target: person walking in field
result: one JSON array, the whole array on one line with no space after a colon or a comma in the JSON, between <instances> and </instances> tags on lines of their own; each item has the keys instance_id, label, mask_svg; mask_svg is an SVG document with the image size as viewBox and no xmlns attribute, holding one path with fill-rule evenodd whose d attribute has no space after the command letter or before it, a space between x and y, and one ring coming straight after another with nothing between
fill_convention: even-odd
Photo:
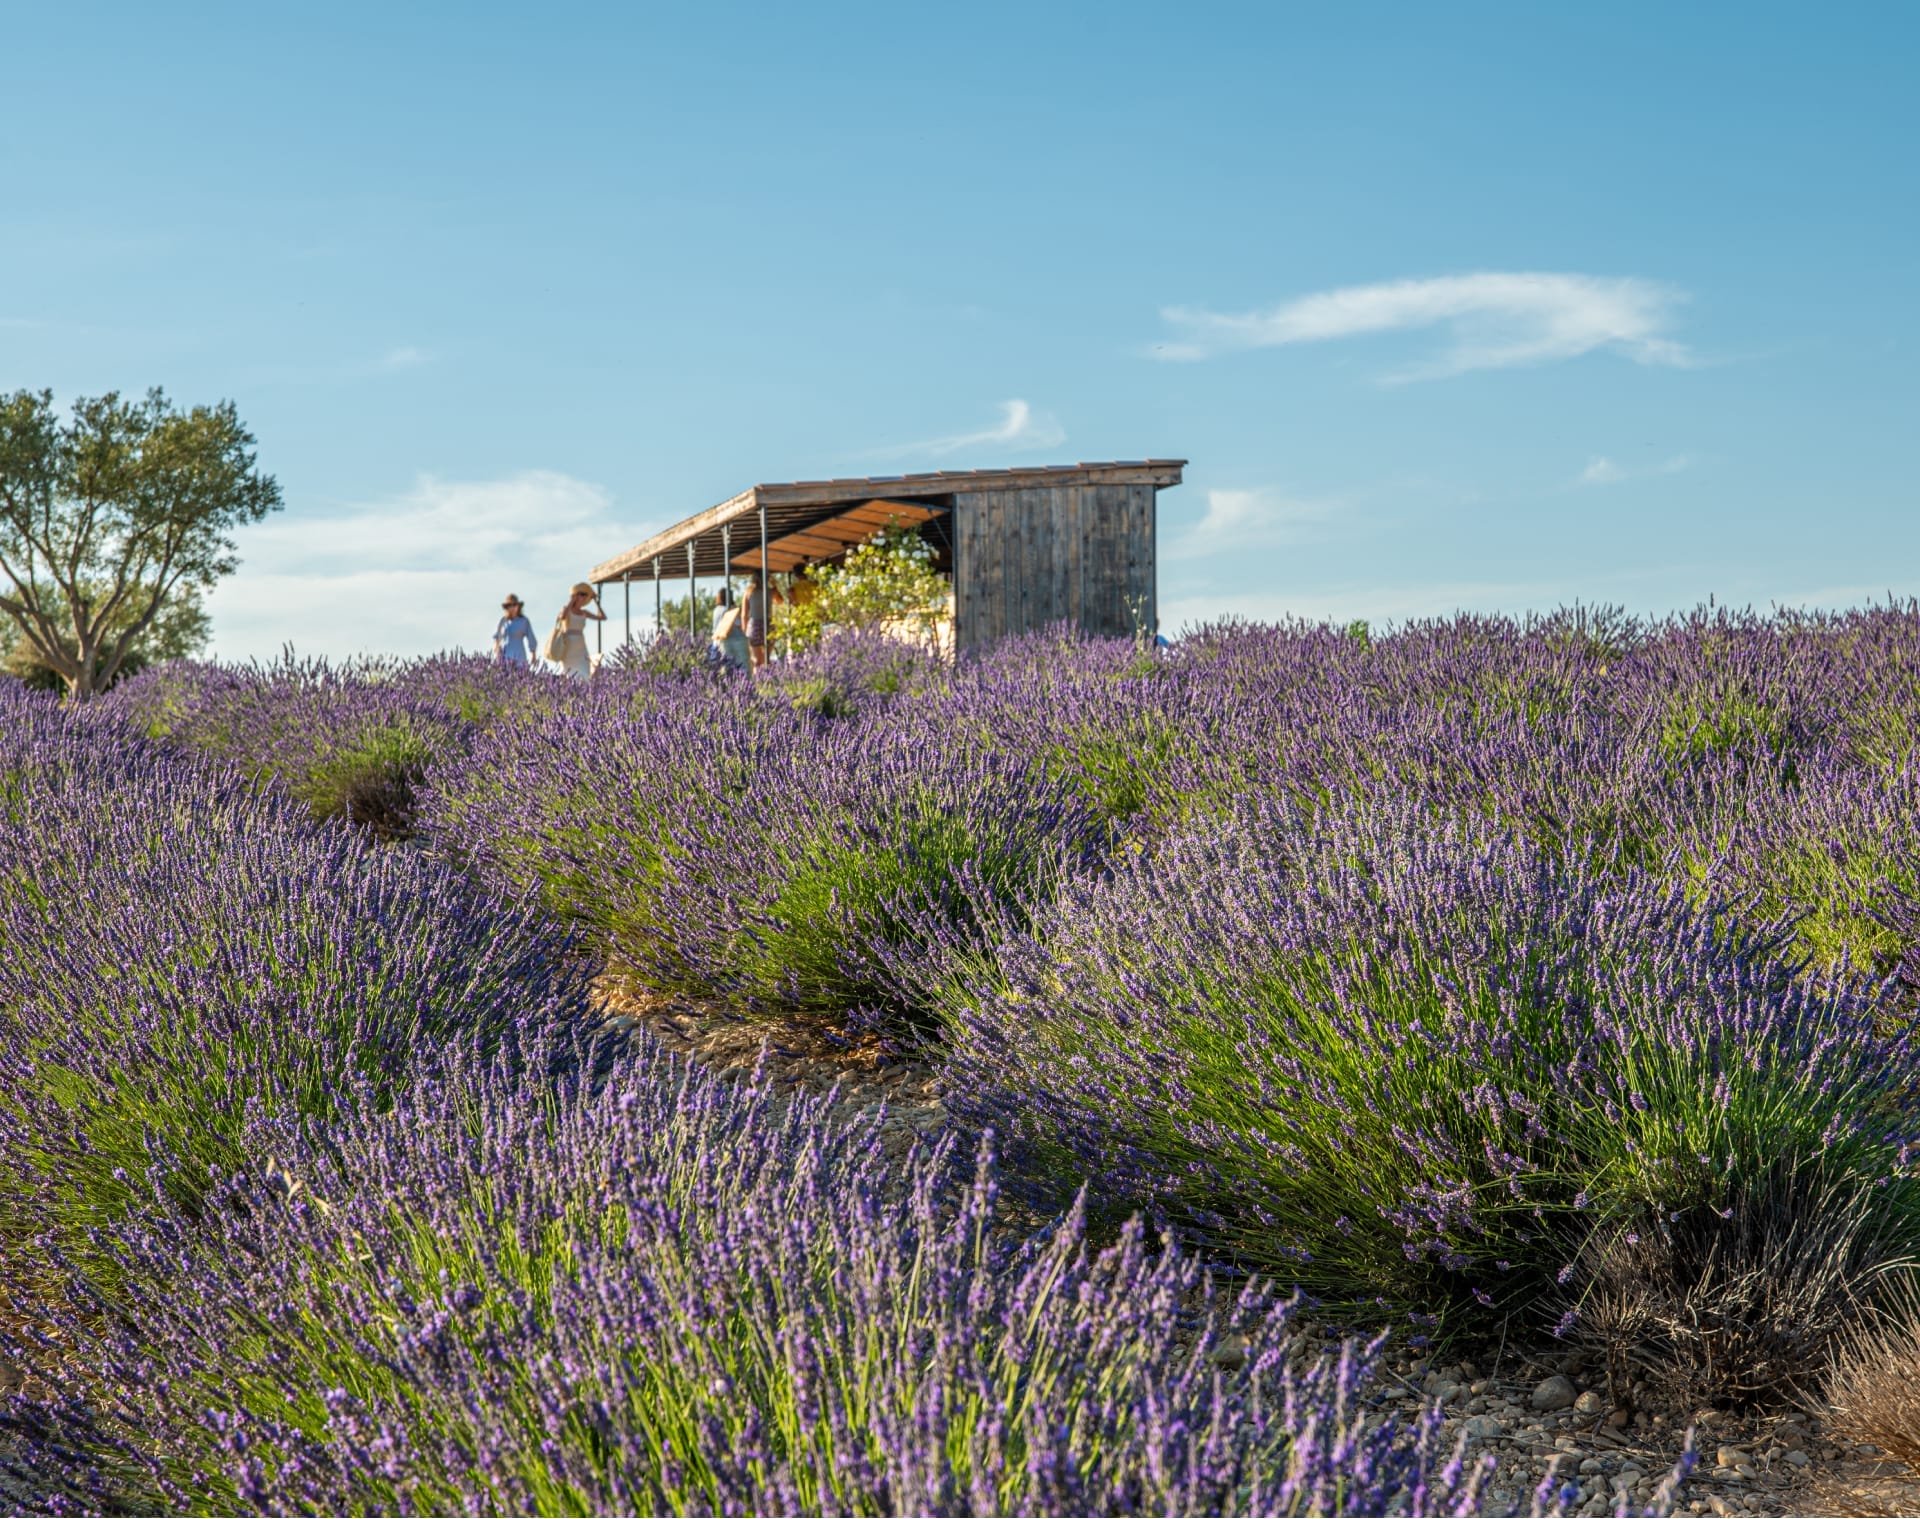
<instances>
[{"instance_id":1,"label":"person walking in field","mask_svg":"<svg viewBox=\"0 0 1920 1519\"><path fill-rule=\"evenodd\" d=\"M582 582L574 586L569 600L557 619L550 640L548 654L559 662L568 678L584 681L591 678L593 667L586 640L586 625L588 620L605 622L605 614L595 606L596 594L592 585Z\"/></svg>"},{"instance_id":2,"label":"person walking in field","mask_svg":"<svg viewBox=\"0 0 1920 1519\"><path fill-rule=\"evenodd\" d=\"M713 657L742 670L747 669L751 662L750 643L745 630L745 612L733 596L730 587L722 587L716 594L713 616L711 649Z\"/></svg>"},{"instance_id":3,"label":"person walking in field","mask_svg":"<svg viewBox=\"0 0 1920 1519\"><path fill-rule=\"evenodd\" d=\"M778 589L769 587L763 572L757 571L751 575L745 598L745 637L749 648L752 666L756 670L765 667L768 658L767 645L771 619L769 599L784 604L785 598Z\"/></svg>"},{"instance_id":4,"label":"person walking in field","mask_svg":"<svg viewBox=\"0 0 1920 1519\"><path fill-rule=\"evenodd\" d=\"M525 669L538 663L535 634L531 622L524 614L524 606L517 594L510 594L502 604L503 614L497 625L493 643L496 659L502 665Z\"/></svg>"}]
</instances>

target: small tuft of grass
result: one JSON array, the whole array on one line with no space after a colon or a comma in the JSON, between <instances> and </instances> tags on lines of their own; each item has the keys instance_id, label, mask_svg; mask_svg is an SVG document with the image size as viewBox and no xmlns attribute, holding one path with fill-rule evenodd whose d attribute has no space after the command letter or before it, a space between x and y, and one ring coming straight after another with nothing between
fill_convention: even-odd
<instances>
[{"instance_id":1,"label":"small tuft of grass","mask_svg":"<svg viewBox=\"0 0 1920 1519\"><path fill-rule=\"evenodd\" d=\"M1896 1281L1910 1240L1892 1223L1880 1189L1852 1177L1833 1175L1817 1162L1781 1164L1765 1175L1737 1181L1720 1206L1702 1205L1595 1230L1581 1248L1565 1306L1575 1321L1573 1337L1605 1362L1616 1404L1629 1405L1628 1388L1643 1383L1678 1404L1693 1407L1768 1407L1803 1400L1815 1391L1836 1348ZM1920 1419L1912 1430L1920 1448Z\"/></svg>"}]
</instances>

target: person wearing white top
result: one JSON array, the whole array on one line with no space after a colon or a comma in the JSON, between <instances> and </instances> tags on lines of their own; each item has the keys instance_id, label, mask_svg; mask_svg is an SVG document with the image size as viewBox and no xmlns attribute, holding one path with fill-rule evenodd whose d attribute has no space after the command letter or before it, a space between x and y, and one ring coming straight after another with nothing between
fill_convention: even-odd
<instances>
[{"instance_id":1,"label":"person wearing white top","mask_svg":"<svg viewBox=\"0 0 1920 1519\"><path fill-rule=\"evenodd\" d=\"M585 628L588 620L605 621L605 614L595 606L596 594L592 584L582 582L574 586L569 600L556 622L564 625L562 666L568 678L585 681L591 678L593 666L587 645Z\"/></svg>"},{"instance_id":2,"label":"person wearing white top","mask_svg":"<svg viewBox=\"0 0 1920 1519\"><path fill-rule=\"evenodd\" d=\"M735 604L730 588L722 587L716 594L713 616L712 638L710 647L713 657L743 670L749 668L751 660L750 646L745 631L745 610Z\"/></svg>"}]
</instances>

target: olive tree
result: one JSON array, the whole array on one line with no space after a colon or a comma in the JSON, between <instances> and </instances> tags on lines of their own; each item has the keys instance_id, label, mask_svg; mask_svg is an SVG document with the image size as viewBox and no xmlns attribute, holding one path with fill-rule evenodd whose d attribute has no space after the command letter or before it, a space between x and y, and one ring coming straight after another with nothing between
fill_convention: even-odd
<instances>
[{"instance_id":1,"label":"olive tree","mask_svg":"<svg viewBox=\"0 0 1920 1519\"><path fill-rule=\"evenodd\" d=\"M59 677L72 697L86 697L108 686L162 629L237 564L233 529L262 519L282 504L277 482L257 469L254 442L230 402L179 411L156 389L137 402L114 393L75 401L67 418L56 412L51 391L20 391L0 396L0 611L12 624L21 657Z\"/></svg>"},{"instance_id":2,"label":"olive tree","mask_svg":"<svg viewBox=\"0 0 1920 1519\"><path fill-rule=\"evenodd\" d=\"M144 631L136 636L119 666L118 678L123 680L151 666L173 659L193 657L203 653L209 640L211 622L198 587L182 585L165 602ZM12 675L30 686L50 690L65 690L67 681L45 663L11 620L0 616L0 674ZM102 645L109 648L122 629L117 618L102 637ZM122 605L138 607L144 598L135 596ZM99 597L98 591L87 591L90 602Z\"/></svg>"}]
</instances>

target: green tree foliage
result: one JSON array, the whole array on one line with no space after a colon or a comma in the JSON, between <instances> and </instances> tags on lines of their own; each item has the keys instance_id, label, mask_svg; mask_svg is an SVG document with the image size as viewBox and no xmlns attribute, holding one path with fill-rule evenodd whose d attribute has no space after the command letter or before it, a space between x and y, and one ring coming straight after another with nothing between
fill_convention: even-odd
<instances>
[{"instance_id":1,"label":"green tree foliage","mask_svg":"<svg viewBox=\"0 0 1920 1519\"><path fill-rule=\"evenodd\" d=\"M204 652L210 636L210 619L202 601L200 587L183 587L167 600L149 625L137 635L119 667L116 678L121 679L168 660L194 657ZM66 688L65 678L42 659L35 648L22 637L16 624L0 617L0 673L15 676L34 688L58 690ZM119 636L142 598L137 596L122 605L128 608L108 626L106 643ZM70 654L75 653L70 633L62 632L62 643ZM104 595L98 587L86 587L89 601ZM103 678L95 682L98 690L112 682ZM104 663L105 651L96 651L96 662Z\"/></svg>"},{"instance_id":2,"label":"green tree foliage","mask_svg":"<svg viewBox=\"0 0 1920 1519\"><path fill-rule=\"evenodd\" d=\"M711 638L717 586L695 592L689 623L689 599L684 596L662 602L661 615L666 632L682 638L696 639L703 645ZM744 581L735 586L736 597L744 596Z\"/></svg>"},{"instance_id":3,"label":"green tree foliage","mask_svg":"<svg viewBox=\"0 0 1920 1519\"><path fill-rule=\"evenodd\" d=\"M785 630L796 648L811 647L830 629L884 627L931 640L948 612L949 585L934 567L935 551L916 528L892 523L869 540L850 549L839 564L820 565L809 570L785 617Z\"/></svg>"},{"instance_id":4,"label":"green tree foliage","mask_svg":"<svg viewBox=\"0 0 1920 1519\"><path fill-rule=\"evenodd\" d=\"M65 420L56 412L51 391L0 394L0 611L10 624L17 657L55 674L73 697L89 696L111 684L143 648L193 636L194 618L205 637L199 595L236 567L233 529L260 520L282 504L277 481L257 470L253 439L229 402L180 411L157 388L137 402L113 394L77 400Z\"/></svg>"}]
</instances>

